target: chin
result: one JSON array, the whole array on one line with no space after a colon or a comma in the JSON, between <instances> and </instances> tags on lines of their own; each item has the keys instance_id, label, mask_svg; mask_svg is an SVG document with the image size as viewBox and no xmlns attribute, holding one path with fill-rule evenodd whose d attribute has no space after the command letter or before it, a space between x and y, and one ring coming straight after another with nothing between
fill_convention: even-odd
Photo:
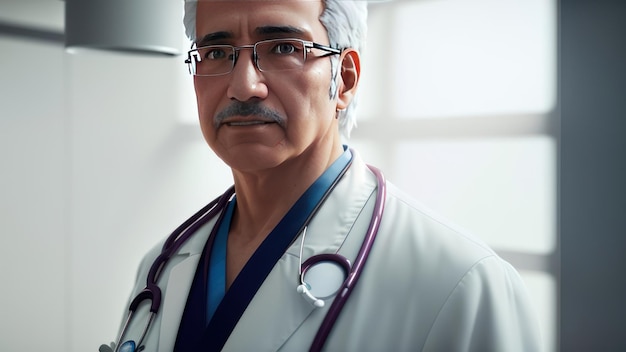
<instances>
[{"instance_id":1,"label":"chin","mask_svg":"<svg viewBox=\"0 0 626 352\"><path fill-rule=\"evenodd\" d=\"M287 153L285 153L285 149L279 146L251 145L240 145L230 148L224 153L216 152L221 159L231 168L238 171L249 172L265 170L273 168L278 166L288 159Z\"/></svg>"}]
</instances>

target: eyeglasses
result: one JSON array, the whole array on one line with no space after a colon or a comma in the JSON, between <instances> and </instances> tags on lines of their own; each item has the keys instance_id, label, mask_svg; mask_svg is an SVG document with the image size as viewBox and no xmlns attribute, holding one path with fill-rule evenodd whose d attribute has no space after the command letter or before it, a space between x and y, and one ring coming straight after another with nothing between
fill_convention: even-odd
<instances>
[{"instance_id":1,"label":"eyeglasses","mask_svg":"<svg viewBox=\"0 0 626 352\"><path fill-rule=\"evenodd\" d=\"M225 75L233 71L241 49L253 49L252 59L257 69L262 72L301 69L307 58L307 54L313 49L323 50L327 53L318 57L323 57L340 54L341 50L316 43L298 39L273 39L260 41L252 45L235 46L229 45L212 45L196 48L188 51L188 57L185 61L188 65L190 74L197 76L214 76Z\"/></svg>"}]
</instances>

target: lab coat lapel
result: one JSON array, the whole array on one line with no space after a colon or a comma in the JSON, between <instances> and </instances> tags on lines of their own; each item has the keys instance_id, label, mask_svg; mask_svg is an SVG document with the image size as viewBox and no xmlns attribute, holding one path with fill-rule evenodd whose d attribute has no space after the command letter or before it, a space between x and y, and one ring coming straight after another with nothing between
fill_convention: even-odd
<instances>
[{"instance_id":1,"label":"lab coat lapel","mask_svg":"<svg viewBox=\"0 0 626 352\"><path fill-rule=\"evenodd\" d=\"M331 300L321 309L316 308L302 297L296 290L299 283L300 249L302 237L301 233L274 267L242 316L222 351L277 351L292 336L296 333L306 319L322 319L330 306ZM351 167L308 226L303 251L303 260L320 253L335 253L340 250L365 204L375 188L376 182L366 176L365 166L356 155ZM304 349L312 340L316 331L307 331L302 333ZM353 254L343 254L353 262Z\"/></svg>"},{"instance_id":2,"label":"lab coat lapel","mask_svg":"<svg viewBox=\"0 0 626 352\"><path fill-rule=\"evenodd\" d=\"M175 263L162 279L166 281L158 286L165 287L167 291L163 292L163 301L161 309L161 322L158 349L159 352L169 352L173 351L181 319L186 305L187 299L201 255L202 251L216 220L214 219L206 224L191 238L182 246L176 256L171 261Z\"/></svg>"}]
</instances>

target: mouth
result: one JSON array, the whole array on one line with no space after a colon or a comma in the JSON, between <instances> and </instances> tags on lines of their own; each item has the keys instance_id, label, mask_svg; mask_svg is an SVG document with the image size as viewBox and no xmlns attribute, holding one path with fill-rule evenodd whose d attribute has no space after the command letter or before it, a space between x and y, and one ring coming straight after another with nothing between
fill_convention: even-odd
<instances>
[{"instance_id":1,"label":"mouth","mask_svg":"<svg viewBox=\"0 0 626 352\"><path fill-rule=\"evenodd\" d=\"M277 122L273 121L267 121L255 120L252 120L248 121L235 121L225 122L224 124L228 126L251 126L260 125L273 124Z\"/></svg>"}]
</instances>

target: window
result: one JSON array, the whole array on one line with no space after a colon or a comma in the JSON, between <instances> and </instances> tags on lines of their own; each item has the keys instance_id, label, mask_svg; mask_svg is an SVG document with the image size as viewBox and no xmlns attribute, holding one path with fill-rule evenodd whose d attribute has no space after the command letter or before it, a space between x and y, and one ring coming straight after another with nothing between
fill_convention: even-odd
<instances>
[{"instance_id":1,"label":"window","mask_svg":"<svg viewBox=\"0 0 626 352\"><path fill-rule=\"evenodd\" d=\"M519 270L528 287L540 320L546 351L557 351L557 323L556 314L558 285L557 186L556 56L556 4L554 0L434 0L430 1L400 1L371 4L367 47L364 54L364 71L358 111L358 127L353 133L351 144L361 151L366 161L382 168L390 180L434 210L487 241L499 254Z\"/></svg>"}]
</instances>

